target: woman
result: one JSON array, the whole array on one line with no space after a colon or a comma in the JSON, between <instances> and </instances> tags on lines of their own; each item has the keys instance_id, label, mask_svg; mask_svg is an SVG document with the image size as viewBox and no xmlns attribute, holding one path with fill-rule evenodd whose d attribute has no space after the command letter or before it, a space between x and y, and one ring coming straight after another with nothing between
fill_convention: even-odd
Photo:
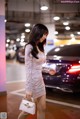
<instances>
[{"instance_id":1,"label":"woman","mask_svg":"<svg viewBox=\"0 0 80 119\"><path fill-rule=\"evenodd\" d=\"M25 52L25 60L26 76L26 95L25 99L26 97L30 101L32 96L35 101L37 106L37 119L45 119L46 102L46 95L45 86L42 75L42 65L45 61L46 58L44 52L44 46L46 42L46 38L48 34L48 30L47 27L42 24L36 24L33 28L30 34L29 41L30 42L26 45ZM27 119L25 118L29 115L25 112L21 112L18 118L19 119Z\"/></svg>"}]
</instances>

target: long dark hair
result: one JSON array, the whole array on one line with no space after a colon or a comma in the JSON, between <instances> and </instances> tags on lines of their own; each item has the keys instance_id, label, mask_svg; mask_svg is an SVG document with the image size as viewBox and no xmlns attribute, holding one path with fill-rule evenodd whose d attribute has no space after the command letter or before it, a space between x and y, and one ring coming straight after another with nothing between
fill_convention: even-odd
<instances>
[{"instance_id":1,"label":"long dark hair","mask_svg":"<svg viewBox=\"0 0 80 119\"><path fill-rule=\"evenodd\" d=\"M40 51L44 52L44 44L46 43L46 39L42 42L39 41L40 39L44 34L48 34L48 30L47 27L44 25L43 24L37 24L32 28L31 33L30 32L29 43L28 44L31 44L33 46L33 49L32 49L31 53L33 57L34 57L38 59L37 54L38 54L38 50L37 50L37 47L39 48ZM38 46L36 47L36 46Z\"/></svg>"}]
</instances>

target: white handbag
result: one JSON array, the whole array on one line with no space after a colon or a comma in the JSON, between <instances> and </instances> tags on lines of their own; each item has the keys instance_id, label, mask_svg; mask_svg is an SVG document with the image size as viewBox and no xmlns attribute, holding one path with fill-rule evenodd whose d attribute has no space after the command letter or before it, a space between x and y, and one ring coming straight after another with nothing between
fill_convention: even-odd
<instances>
[{"instance_id":1,"label":"white handbag","mask_svg":"<svg viewBox=\"0 0 80 119\"><path fill-rule=\"evenodd\" d=\"M21 110L28 113L33 114L35 114L36 106L34 102L29 101L25 99L24 98L21 102L19 109L20 110Z\"/></svg>"}]
</instances>

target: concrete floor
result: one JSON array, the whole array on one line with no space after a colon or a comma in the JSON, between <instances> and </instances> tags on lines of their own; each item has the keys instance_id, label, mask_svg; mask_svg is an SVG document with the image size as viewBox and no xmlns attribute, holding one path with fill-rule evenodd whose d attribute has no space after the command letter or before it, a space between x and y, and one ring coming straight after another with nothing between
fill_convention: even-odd
<instances>
[{"instance_id":1,"label":"concrete floor","mask_svg":"<svg viewBox=\"0 0 80 119\"><path fill-rule=\"evenodd\" d=\"M0 94L0 117L2 112L8 113L7 112L7 95L5 94Z\"/></svg>"},{"instance_id":2,"label":"concrete floor","mask_svg":"<svg viewBox=\"0 0 80 119\"><path fill-rule=\"evenodd\" d=\"M20 114L19 106L22 99L22 97L24 94L24 89L25 79L24 64L16 64L15 62L13 63L7 62L7 105L8 119L17 119L19 112ZM80 97L78 98L76 98L73 100L72 96L69 101L68 98L64 97L55 98L55 93L54 93L50 91L49 96L47 92L47 106L46 115L46 119L80 119ZM34 117L30 115L28 119L36 119L35 115ZM0 97L0 103L2 99ZM77 99L77 101L75 100ZM73 103L75 104L72 104ZM70 105L71 104L73 105Z\"/></svg>"},{"instance_id":3,"label":"concrete floor","mask_svg":"<svg viewBox=\"0 0 80 119\"><path fill-rule=\"evenodd\" d=\"M17 117L20 111L19 110L19 105L21 101L23 94L24 96L24 91L22 90L21 92L22 87L23 89L24 83L20 82L19 83L15 83L9 84L7 86L8 91L7 100L8 98L7 102L8 100L7 104L8 116L9 119L17 119ZM46 119L80 119L80 109L67 106L59 104L53 103L52 101L52 103L47 101L47 106L46 115ZM28 119L31 119L31 115L30 118ZM15 90L16 88L16 92Z\"/></svg>"}]
</instances>

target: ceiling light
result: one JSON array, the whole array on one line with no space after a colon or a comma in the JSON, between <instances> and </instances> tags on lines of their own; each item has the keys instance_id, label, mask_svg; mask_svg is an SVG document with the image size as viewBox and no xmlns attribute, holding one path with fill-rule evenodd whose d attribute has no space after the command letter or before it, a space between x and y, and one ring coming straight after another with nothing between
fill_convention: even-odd
<instances>
[{"instance_id":1,"label":"ceiling light","mask_svg":"<svg viewBox=\"0 0 80 119\"><path fill-rule=\"evenodd\" d=\"M15 40L19 42L20 40L20 38L18 38Z\"/></svg>"},{"instance_id":2,"label":"ceiling light","mask_svg":"<svg viewBox=\"0 0 80 119\"><path fill-rule=\"evenodd\" d=\"M21 38L25 38L25 33L21 33Z\"/></svg>"},{"instance_id":3,"label":"ceiling light","mask_svg":"<svg viewBox=\"0 0 80 119\"><path fill-rule=\"evenodd\" d=\"M25 32L29 33L30 31L30 29L25 29Z\"/></svg>"},{"instance_id":4,"label":"ceiling light","mask_svg":"<svg viewBox=\"0 0 80 119\"><path fill-rule=\"evenodd\" d=\"M65 26L70 24L69 23L68 21L65 22L63 22L63 26L64 24Z\"/></svg>"},{"instance_id":5,"label":"ceiling light","mask_svg":"<svg viewBox=\"0 0 80 119\"><path fill-rule=\"evenodd\" d=\"M30 25L30 23L25 23L25 27L29 27Z\"/></svg>"},{"instance_id":6,"label":"ceiling light","mask_svg":"<svg viewBox=\"0 0 80 119\"><path fill-rule=\"evenodd\" d=\"M43 7L42 5L40 9L44 11L48 9L48 6L43 5Z\"/></svg>"},{"instance_id":7,"label":"ceiling light","mask_svg":"<svg viewBox=\"0 0 80 119\"><path fill-rule=\"evenodd\" d=\"M7 21L5 18L4 22L6 23Z\"/></svg>"},{"instance_id":8,"label":"ceiling light","mask_svg":"<svg viewBox=\"0 0 80 119\"><path fill-rule=\"evenodd\" d=\"M6 46L7 47L10 45L7 43Z\"/></svg>"},{"instance_id":9,"label":"ceiling light","mask_svg":"<svg viewBox=\"0 0 80 119\"><path fill-rule=\"evenodd\" d=\"M26 37L23 35L20 37L24 39Z\"/></svg>"},{"instance_id":10,"label":"ceiling light","mask_svg":"<svg viewBox=\"0 0 80 119\"><path fill-rule=\"evenodd\" d=\"M10 39L7 39L7 43L11 42L10 41Z\"/></svg>"},{"instance_id":11,"label":"ceiling light","mask_svg":"<svg viewBox=\"0 0 80 119\"><path fill-rule=\"evenodd\" d=\"M56 16L52 18L56 21L60 19L60 17Z\"/></svg>"},{"instance_id":12,"label":"ceiling light","mask_svg":"<svg viewBox=\"0 0 80 119\"><path fill-rule=\"evenodd\" d=\"M54 34L57 35L58 33L58 31L55 31Z\"/></svg>"},{"instance_id":13,"label":"ceiling light","mask_svg":"<svg viewBox=\"0 0 80 119\"><path fill-rule=\"evenodd\" d=\"M80 32L77 32L78 35L80 35Z\"/></svg>"},{"instance_id":14,"label":"ceiling light","mask_svg":"<svg viewBox=\"0 0 80 119\"><path fill-rule=\"evenodd\" d=\"M70 27L68 26L65 27L66 30L70 30Z\"/></svg>"}]
</instances>

